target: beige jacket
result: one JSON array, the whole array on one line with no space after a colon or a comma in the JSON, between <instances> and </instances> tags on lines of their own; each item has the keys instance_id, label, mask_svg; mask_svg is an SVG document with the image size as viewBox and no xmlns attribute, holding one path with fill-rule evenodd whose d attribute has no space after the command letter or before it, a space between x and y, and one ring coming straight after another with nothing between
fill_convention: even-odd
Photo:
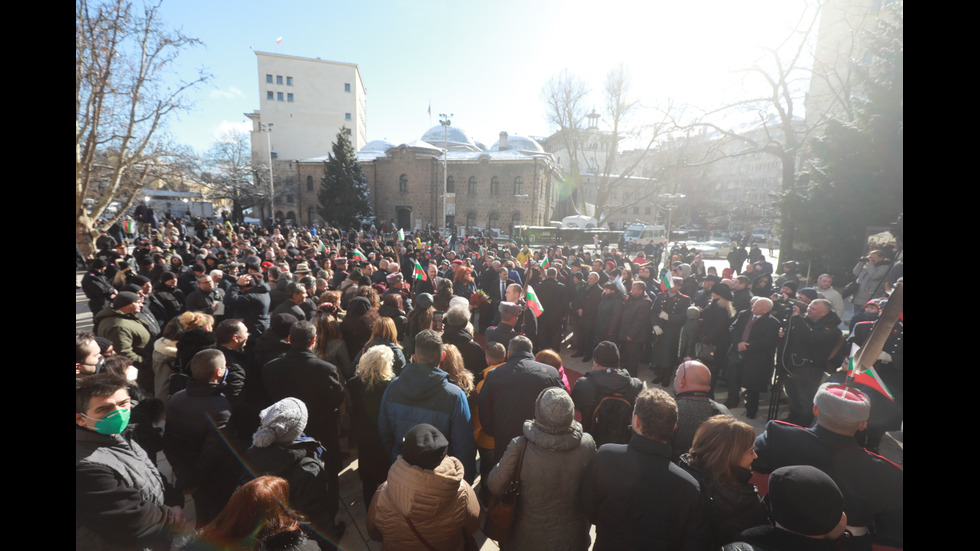
<instances>
[{"instance_id":1,"label":"beige jacket","mask_svg":"<svg viewBox=\"0 0 980 551\"><path fill-rule=\"evenodd\" d=\"M427 470L411 465L399 456L389 471L387 480L376 492L368 511L367 529L371 538L383 542L383 549L387 551L427 549L409 527L406 517L411 519L416 529L432 548L442 551L462 550L464 546L464 533L469 536L479 528L480 507L472 487L463 479L464 471L462 463L454 457L448 455L435 470Z\"/></svg>"}]
</instances>

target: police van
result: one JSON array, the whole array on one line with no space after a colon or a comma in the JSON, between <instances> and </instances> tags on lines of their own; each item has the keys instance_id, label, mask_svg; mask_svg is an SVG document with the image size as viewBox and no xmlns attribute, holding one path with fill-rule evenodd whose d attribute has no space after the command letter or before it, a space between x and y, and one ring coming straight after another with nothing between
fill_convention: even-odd
<instances>
[{"instance_id":1,"label":"police van","mask_svg":"<svg viewBox=\"0 0 980 551\"><path fill-rule=\"evenodd\" d=\"M666 244L667 240L666 228L662 225L657 225L641 223L633 223L624 231L624 240L628 250L630 250L642 248L649 244L654 246Z\"/></svg>"}]
</instances>

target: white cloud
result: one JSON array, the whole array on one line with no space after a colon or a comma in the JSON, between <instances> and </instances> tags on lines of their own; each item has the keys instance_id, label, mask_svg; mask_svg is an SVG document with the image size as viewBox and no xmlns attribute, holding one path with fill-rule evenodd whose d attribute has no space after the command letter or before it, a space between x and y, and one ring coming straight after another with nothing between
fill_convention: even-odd
<instances>
[{"instance_id":1,"label":"white cloud","mask_svg":"<svg viewBox=\"0 0 980 551\"><path fill-rule=\"evenodd\" d=\"M227 90L215 89L210 92L209 97L212 99L227 99L244 98L245 96L243 92L236 87L232 86Z\"/></svg>"},{"instance_id":2,"label":"white cloud","mask_svg":"<svg viewBox=\"0 0 980 551\"><path fill-rule=\"evenodd\" d=\"M237 134L243 134L247 135L251 132L252 124L250 121L239 122L223 121L215 128L213 135L215 141L229 141L229 139Z\"/></svg>"}]
</instances>

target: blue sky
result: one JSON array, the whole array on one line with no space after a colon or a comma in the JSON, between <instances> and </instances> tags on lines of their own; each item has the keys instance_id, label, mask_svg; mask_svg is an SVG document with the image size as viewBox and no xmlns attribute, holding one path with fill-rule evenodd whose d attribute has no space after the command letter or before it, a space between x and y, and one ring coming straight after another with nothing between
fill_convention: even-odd
<instances>
[{"instance_id":1,"label":"blue sky","mask_svg":"<svg viewBox=\"0 0 980 551\"><path fill-rule=\"evenodd\" d=\"M489 147L501 132L540 136L553 132L547 120L541 87L554 75L567 68L591 84L594 94L589 103L602 110L601 85L607 71L623 62L632 74L633 94L642 100L641 117L654 117L656 107L672 104L711 108L752 94L751 85L736 71L761 58L760 45L775 45L786 36L805 6L804 0L673 0L535 1L497 0L493 2L403 1L353 2L294 0L271 2L215 0L165 0L160 12L167 25L204 41L204 46L185 51L178 60L182 72L205 66L214 76L211 83L193 94L194 108L171 122L168 130L175 140L203 152L225 128L244 124L244 113L258 108L255 50L357 63L367 90L367 139L385 139L397 143L412 141L438 122L438 113L454 113L453 124ZM431 101L432 118L426 114Z\"/></svg>"}]
</instances>

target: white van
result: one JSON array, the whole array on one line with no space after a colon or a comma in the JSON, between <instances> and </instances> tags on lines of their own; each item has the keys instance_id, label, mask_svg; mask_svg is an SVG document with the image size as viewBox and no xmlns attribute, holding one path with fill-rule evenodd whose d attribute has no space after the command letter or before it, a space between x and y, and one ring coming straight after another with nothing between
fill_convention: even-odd
<instances>
[{"instance_id":1,"label":"white van","mask_svg":"<svg viewBox=\"0 0 980 551\"><path fill-rule=\"evenodd\" d=\"M649 244L656 246L667 242L666 228L662 225L657 225L638 223L633 223L624 231L624 240L628 249L641 248Z\"/></svg>"}]
</instances>

